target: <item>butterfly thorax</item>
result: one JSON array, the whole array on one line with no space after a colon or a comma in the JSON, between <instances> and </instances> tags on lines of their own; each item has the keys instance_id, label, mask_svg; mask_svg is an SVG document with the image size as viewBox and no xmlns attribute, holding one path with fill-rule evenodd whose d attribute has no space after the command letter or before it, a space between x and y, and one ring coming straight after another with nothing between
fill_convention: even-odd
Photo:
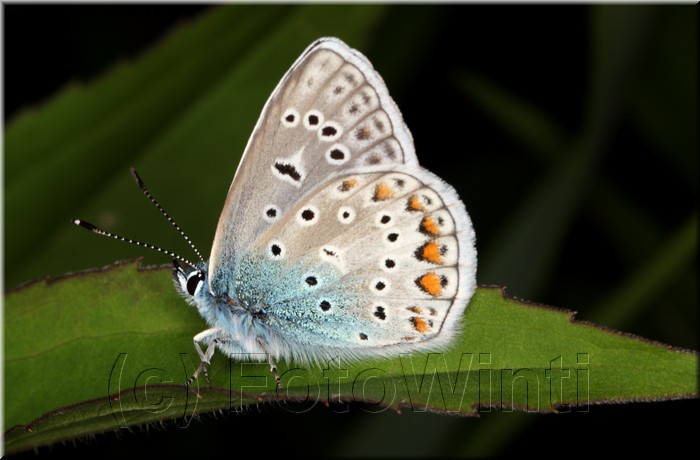
<instances>
[{"instance_id":1,"label":"butterfly thorax","mask_svg":"<svg viewBox=\"0 0 700 460\"><path fill-rule=\"evenodd\" d=\"M203 263L195 267L183 267L175 262L172 270L175 285L180 294L192 305L196 307L203 318L210 327L222 329L222 333L219 338L219 347L225 350L228 355L238 354L261 361L265 359L265 353L270 353L279 357L288 346L281 338L271 332L266 322L267 314L265 307L260 301L259 293L248 292L243 296L239 296L232 288L223 293L212 293L208 280L208 263ZM248 340L227 340L226 337L246 337Z\"/></svg>"}]
</instances>

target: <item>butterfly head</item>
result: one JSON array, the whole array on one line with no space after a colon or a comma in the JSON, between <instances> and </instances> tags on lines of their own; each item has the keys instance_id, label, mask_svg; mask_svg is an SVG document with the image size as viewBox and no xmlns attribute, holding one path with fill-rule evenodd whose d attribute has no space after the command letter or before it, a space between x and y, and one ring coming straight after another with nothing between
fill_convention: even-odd
<instances>
[{"instance_id":1,"label":"butterfly head","mask_svg":"<svg viewBox=\"0 0 700 460\"><path fill-rule=\"evenodd\" d=\"M175 286L179 293L189 301L195 305L199 303L197 300L209 294L207 278L207 268L205 263L200 266L191 266L188 264L182 265L174 258L172 272Z\"/></svg>"}]
</instances>

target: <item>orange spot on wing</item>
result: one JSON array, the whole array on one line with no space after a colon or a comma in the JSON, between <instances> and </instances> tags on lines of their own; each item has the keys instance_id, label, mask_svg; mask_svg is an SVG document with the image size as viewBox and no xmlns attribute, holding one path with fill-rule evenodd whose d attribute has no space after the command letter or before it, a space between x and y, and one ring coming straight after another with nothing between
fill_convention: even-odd
<instances>
[{"instance_id":1,"label":"orange spot on wing","mask_svg":"<svg viewBox=\"0 0 700 460\"><path fill-rule=\"evenodd\" d=\"M429 331L430 329L429 323L423 319L418 317L411 317L410 320L413 325L414 329L420 333L425 333Z\"/></svg>"},{"instance_id":2,"label":"orange spot on wing","mask_svg":"<svg viewBox=\"0 0 700 460\"><path fill-rule=\"evenodd\" d=\"M434 273L430 272L417 279L416 282L420 288L429 294L433 296L439 296L442 292L444 279Z\"/></svg>"},{"instance_id":3,"label":"orange spot on wing","mask_svg":"<svg viewBox=\"0 0 700 460\"><path fill-rule=\"evenodd\" d=\"M420 228L425 232L437 236L440 230L437 224L434 219L430 216L425 216L420 224Z\"/></svg>"},{"instance_id":4,"label":"orange spot on wing","mask_svg":"<svg viewBox=\"0 0 700 460\"><path fill-rule=\"evenodd\" d=\"M357 179L351 178L349 179L343 180L342 184L341 182L340 190L346 192L344 191L348 191L357 185L358 182Z\"/></svg>"},{"instance_id":5,"label":"orange spot on wing","mask_svg":"<svg viewBox=\"0 0 700 460\"><path fill-rule=\"evenodd\" d=\"M440 247L436 242L432 241L424 244L419 250L419 258L426 261L437 264L442 264L443 260Z\"/></svg>"},{"instance_id":6,"label":"orange spot on wing","mask_svg":"<svg viewBox=\"0 0 700 460\"><path fill-rule=\"evenodd\" d=\"M425 206L421 202L418 196L414 194L409 198L408 205L408 210L411 211L423 211L425 210Z\"/></svg>"},{"instance_id":7,"label":"orange spot on wing","mask_svg":"<svg viewBox=\"0 0 700 460\"><path fill-rule=\"evenodd\" d=\"M389 199L394 196L394 192L392 188L386 183L382 182L376 186L374 195L373 200L376 201L384 201Z\"/></svg>"},{"instance_id":8,"label":"orange spot on wing","mask_svg":"<svg viewBox=\"0 0 700 460\"><path fill-rule=\"evenodd\" d=\"M421 308L416 306L411 306L413 307L406 307L407 310L417 314L422 314L422 310Z\"/></svg>"},{"instance_id":9,"label":"orange spot on wing","mask_svg":"<svg viewBox=\"0 0 700 460\"><path fill-rule=\"evenodd\" d=\"M370 128L366 126L365 126L358 129L355 134L356 135L356 139L361 140L366 140L370 139L372 133Z\"/></svg>"}]
</instances>

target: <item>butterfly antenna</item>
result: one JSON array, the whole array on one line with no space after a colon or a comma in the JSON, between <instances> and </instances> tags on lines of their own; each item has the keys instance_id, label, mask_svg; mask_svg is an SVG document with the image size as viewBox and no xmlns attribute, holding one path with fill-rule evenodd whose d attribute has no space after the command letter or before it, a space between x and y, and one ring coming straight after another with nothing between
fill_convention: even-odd
<instances>
[{"instance_id":1,"label":"butterfly antenna","mask_svg":"<svg viewBox=\"0 0 700 460\"><path fill-rule=\"evenodd\" d=\"M178 225L151 194L134 168L130 166L130 171L132 176L143 193L157 208L162 214L169 221L185 240L196 254L203 264L204 260L201 254L190 239Z\"/></svg>"},{"instance_id":2,"label":"butterfly antenna","mask_svg":"<svg viewBox=\"0 0 700 460\"><path fill-rule=\"evenodd\" d=\"M105 236L124 242L140 246L166 254L192 267L196 267L196 265L190 261L170 251L148 243L145 243L127 238L111 233L83 220L73 218L72 223L99 235Z\"/></svg>"}]
</instances>

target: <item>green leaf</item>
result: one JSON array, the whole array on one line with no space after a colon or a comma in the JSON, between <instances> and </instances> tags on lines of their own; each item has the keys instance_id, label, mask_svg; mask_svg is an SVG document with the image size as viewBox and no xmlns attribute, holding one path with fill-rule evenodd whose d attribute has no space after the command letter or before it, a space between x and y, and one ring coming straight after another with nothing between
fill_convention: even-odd
<instances>
[{"instance_id":1,"label":"green leaf","mask_svg":"<svg viewBox=\"0 0 700 460\"><path fill-rule=\"evenodd\" d=\"M505 298L500 288L480 288L469 305L462 340L443 353L422 353L355 363L333 362L307 367L294 363L278 363L284 387L278 394L267 363L239 362L216 354L210 369L211 385L199 379L189 391L182 385L198 365L191 338L206 327L195 308L187 307L171 286L169 269L138 269L136 261L29 285L5 295L5 327L23 334L8 334L5 343L6 424L6 447L9 453L106 430L175 418L186 425L195 414L214 410L239 411L252 404L271 401L285 411L304 412L319 404L365 402L370 411L395 410L473 415L493 407L506 411L517 409L532 412L548 412L601 403L689 398L697 395L697 353L681 350L584 323L572 322L573 313Z\"/></svg>"}]
</instances>

